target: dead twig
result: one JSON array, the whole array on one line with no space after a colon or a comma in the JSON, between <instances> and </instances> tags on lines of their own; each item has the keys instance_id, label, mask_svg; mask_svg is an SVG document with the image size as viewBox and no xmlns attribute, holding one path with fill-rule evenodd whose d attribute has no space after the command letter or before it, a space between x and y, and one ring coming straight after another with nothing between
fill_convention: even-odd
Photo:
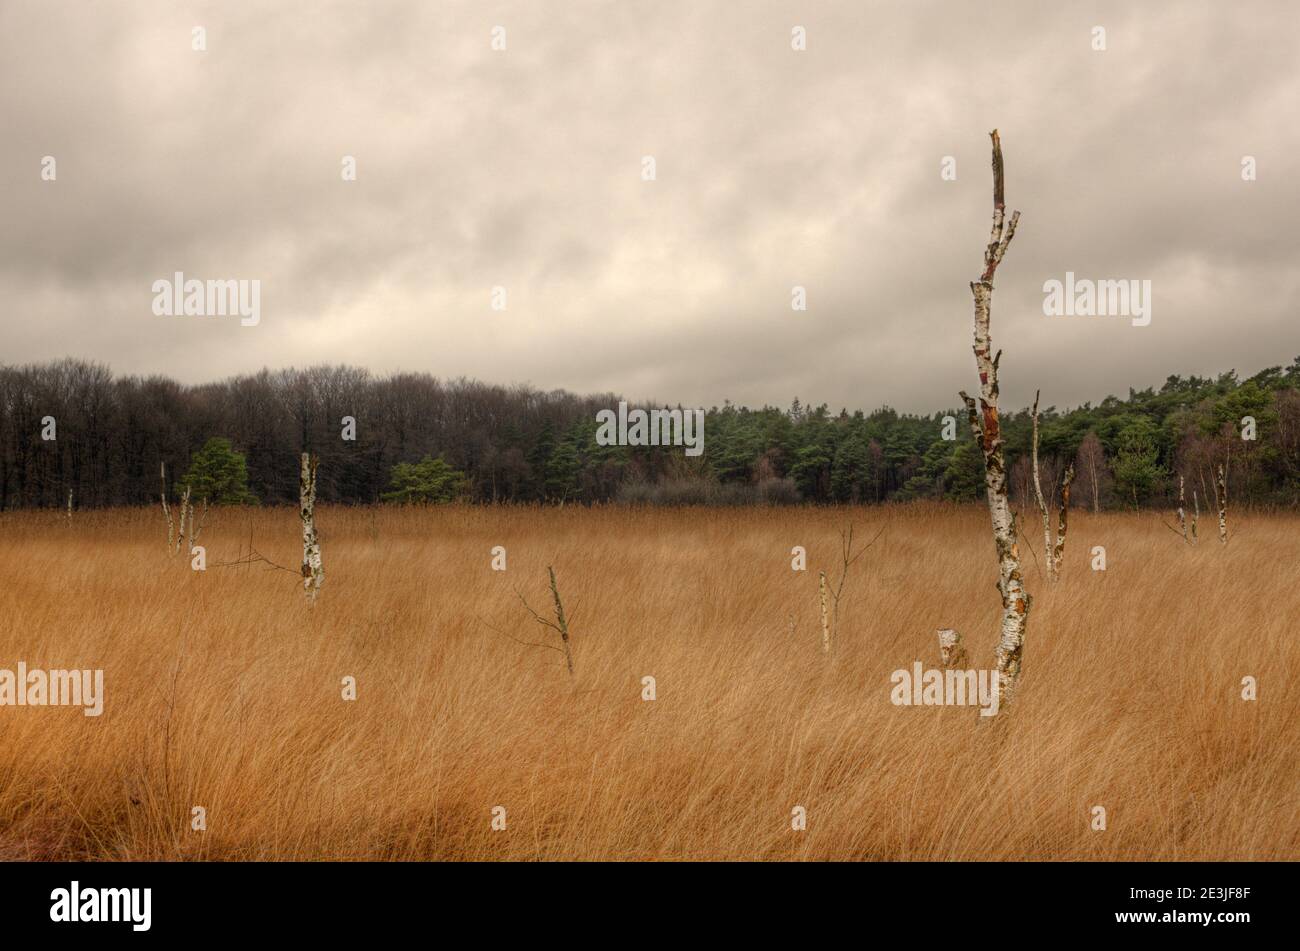
<instances>
[{"instance_id":1,"label":"dead twig","mask_svg":"<svg viewBox=\"0 0 1300 951\"><path fill-rule=\"evenodd\" d=\"M555 572L553 566L547 566L549 582L554 604L555 621L548 620L531 607L521 592L516 591L520 601L536 622L557 632L560 636L562 648L558 648L564 655L570 676L574 677L574 667L570 643L569 625L559 591Z\"/></svg>"}]
</instances>

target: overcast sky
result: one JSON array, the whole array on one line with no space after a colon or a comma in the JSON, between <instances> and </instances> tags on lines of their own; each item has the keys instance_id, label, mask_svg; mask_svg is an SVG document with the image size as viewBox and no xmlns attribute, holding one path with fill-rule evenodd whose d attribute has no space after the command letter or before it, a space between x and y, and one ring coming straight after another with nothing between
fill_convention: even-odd
<instances>
[{"instance_id":1,"label":"overcast sky","mask_svg":"<svg viewBox=\"0 0 1300 951\"><path fill-rule=\"evenodd\" d=\"M993 329L1002 357L1004 400L1067 406L1163 381L1168 373L1253 372L1299 355L1300 18L1290 2L768 2L708 0L339 2L0 0L0 363L74 356L107 362L117 373L165 373L195 383L264 367L347 362L382 372L401 369L702 405L804 402L928 411L956 405L955 391L975 386L969 282L979 274L991 207L988 130L1002 132L1009 206L1022 211L1020 229L997 275ZM261 280L261 322L154 315L152 283L179 270L188 278ZM1152 321L1144 328L1122 318L1044 317L1044 281L1076 277L1152 281ZM791 310L792 286L806 287L807 311ZM1242 181L1242 156L1255 156L1258 180ZM356 156L357 181L342 180L342 156ZM493 286L507 288L507 310L491 309ZM56 158L56 180L41 180L43 156ZM806 28L806 51L791 49L793 27ZM645 155L655 157L656 181L641 180ZM194 26L206 30L206 51L192 50ZM505 27L505 51L492 50L493 27ZM955 158L956 181L941 177L945 155Z\"/></svg>"}]
</instances>

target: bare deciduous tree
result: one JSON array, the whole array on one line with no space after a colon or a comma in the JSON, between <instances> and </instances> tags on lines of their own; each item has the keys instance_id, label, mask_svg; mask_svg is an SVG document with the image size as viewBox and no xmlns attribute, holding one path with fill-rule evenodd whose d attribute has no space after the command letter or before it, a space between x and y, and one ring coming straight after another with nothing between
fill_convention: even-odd
<instances>
[{"instance_id":1,"label":"bare deciduous tree","mask_svg":"<svg viewBox=\"0 0 1300 951\"><path fill-rule=\"evenodd\" d=\"M833 589L828 588L826 571L819 571L819 587L823 642L823 652L829 652L837 636L841 600L847 576L850 568L879 538L884 531L884 525L869 542L855 553L853 549L854 526L850 524L848 528L840 531L841 547L841 570L838 581ZM830 606L828 611L828 592Z\"/></svg>"},{"instance_id":2,"label":"bare deciduous tree","mask_svg":"<svg viewBox=\"0 0 1300 951\"><path fill-rule=\"evenodd\" d=\"M304 452L301 456L300 479L300 517L302 525L303 555L301 570L304 590L309 602L314 602L324 579L320 545L315 523L315 509L318 460L314 455Z\"/></svg>"},{"instance_id":3,"label":"bare deciduous tree","mask_svg":"<svg viewBox=\"0 0 1300 951\"><path fill-rule=\"evenodd\" d=\"M1041 487L1038 450L1039 444L1039 414L1038 410L1040 391L1036 391L1032 412L1032 439L1031 450L1033 487L1043 523L1046 572L1049 580L1056 581L1059 577L1068 525L1068 510L1071 486L1074 476L1074 465L1070 462L1063 475L1059 493L1059 508L1057 532L1054 539L1051 524L1051 511L1046 501Z\"/></svg>"},{"instance_id":4,"label":"bare deciduous tree","mask_svg":"<svg viewBox=\"0 0 1300 951\"><path fill-rule=\"evenodd\" d=\"M165 461L161 465L161 479L162 483L161 500L162 509L167 523L168 531L167 552L172 555L177 550L176 545L175 527L167 499L166 468Z\"/></svg>"},{"instance_id":5,"label":"bare deciduous tree","mask_svg":"<svg viewBox=\"0 0 1300 951\"><path fill-rule=\"evenodd\" d=\"M1188 542L1188 529L1185 510L1185 478L1181 473L1179 476L1179 490L1178 507L1177 511L1180 529L1184 542Z\"/></svg>"},{"instance_id":6,"label":"bare deciduous tree","mask_svg":"<svg viewBox=\"0 0 1300 951\"><path fill-rule=\"evenodd\" d=\"M1031 452L1033 488L1043 523L1044 539L1048 578L1054 580L1053 564L1051 556L1054 546L1050 520L1050 512L1044 498L1041 485L1038 448L1039 444L1039 401L1040 391L1036 391L1034 404L1031 412L1032 420L1032 437Z\"/></svg>"},{"instance_id":7,"label":"bare deciduous tree","mask_svg":"<svg viewBox=\"0 0 1300 951\"><path fill-rule=\"evenodd\" d=\"M1228 504L1226 470L1222 463L1218 468L1217 478L1214 483L1216 504L1218 508L1219 534L1220 543L1226 545L1228 540L1227 517L1227 508Z\"/></svg>"},{"instance_id":8,"label":"bare deciduous tree","mask_svg":"<svg viewBox=\"0 0 1300 951\"><path fill-rule=\"evenodd\" d=\"M1105 454L1101 443L1095 432L1089 432L1081 442L1077 454L1076 466L1079 472L1087 473L1094 515L1100 511L1100 498L1102 486L1107 480Z\"/></svg>"},{"instance_id":9,"label":"bare deciduous tree","mask_svg":"<svg viewBox=\"0 0 1300 951\"><path fill-rule=\"evenodd\" d=\"M1068 516L1071 493L1071 488L1075 473L1073 462L1067 466L1063 475L1060 490L1058 506L1058 524L1056 542L1052 551L1052 569L1054 577L1059 578L1062 564L1068 526Z\"/></svg>"},{"instance_id":10,"label":"bare deciduous tree","mask_svg":"<svg viewBox=\"0 0 1300 951\"><path fill-rule=\"evenodd\" d=\"M827 583L825 570L820 570L819 575L819 599L822 636L822 648L824 653L829 653L831 642L831 636L829 616Z\"/></svg>"},{"instance_id":11,"label":"bare deciduous tree","mask_svg":"<svg viewBox=\"0 0 1300 951\"><path fill-rule=\"evenodd\" d=\"M1004 448L998 410L999 387L997 374L1001 353L993 354L990 331L991 301L994 274L1014 235L1020 212L1013 212L1009 220L1005 216L1003 159L998 131L991 132L994 187L994 207L990 238L984 254L984 269L978 281L970 283L974 301L974 352L980 383L980 404L964 392L959 393L967 408L969 423L984 456L986 493L999 565L999 588L1003 610L996 659L999 681L999 710L1009 698L1020 676L1024 636L1031 602L1022 578L1015 520L1008 501Z\"/></svg>"}]
</instances>

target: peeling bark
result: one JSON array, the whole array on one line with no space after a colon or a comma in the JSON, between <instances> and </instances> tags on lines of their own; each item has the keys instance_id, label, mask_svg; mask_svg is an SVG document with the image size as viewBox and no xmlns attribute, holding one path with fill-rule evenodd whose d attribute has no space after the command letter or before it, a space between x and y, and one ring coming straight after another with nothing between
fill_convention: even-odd
<instances>
[{"instance_id":1,"label":"peeling bark","mask_svg":"<svg viewBox=\"0 0 1300 951\"><path fill-rule=\"evenodd\" d=\"M1038 410L1040 391L1036 391L1032 412L1032 475L1037 502L1043 522L1045 559L1048 579L1054 582L1059 579L1068 525L1068 510L1071 487L1074 476L1074 465L1072 461L1066 468L1060 488L1057 533L1054 539L1051 523L1051 510L1046 501L1041 487L1038 452L1039 440L1039 414Z\"/></svg>"},{"instance_id":2,"label":"peeling bark","mask_svg":"<svg viewBox=\"0 0 1300 951\"><path fill-rule=\"evenodd\" d=\"M1218 507L1219 539L1221 543L1226 545L1228 540L1227 517L1227 487L1225 467L1221 464L1218 469L1215 490L1216 503Z\"/></svg>"},{"instance_id":3,"label":"peeling bark","mask_svg":"<svg viewBox=\"0 0 1300 951\"><path fill-rule=\"evenodd\" d=\"M984 456L986 491L999 567L998 588L1001 596L1003 613L996 653L996 661L999 678L999 710L1009 700L1020 675L1024 636L1031 599L1023 584L1015 521L1008 499L1004 449L998 414L999 391L997 373L1001 352L993 356L990 332L990 308L994 273L1015 233L1019 212L1014 212L1008 221L1005 217L1002 156L998 132L991 132L994 180L994 208L991 233L984 257L985 267L979 280L970 284L974 301L974 354L980 381L979 403L963 391L960 395L966 406L972 431Z\"/></svg>"},{"instance_id":4,"label":"peeling bark","mask_svg":"<svg viewBox=\"0 0 1300 951\"><path fill-rule=\"evenodd\" d=\"M1059 578L1062 564L1068 525L1068 515L1072 483L1075 474L1073 462L1067 466L1062 481L1059 502L1057 537L1052 553L1052 570L1054 578Z\"/></svg>"},{"instance_id":5,"label":"peeling bark","mask_svg":"<svg viewBox=\"0 0 1300 951\"><path fill-rule=\"evenodd\" d=\"M187 487L182 496L180 504L179 530L177 540L177 552L190 550L186 547L187 530L187 517L188 519L191 533L193 528L193 509L190 501L191 489Z\"/></svg>"},{"instance_id":6,"label":"peeling bark","mask_svg":"<svg viewBox=\"0 0 1300 951\"><path fill-rule=\"evenodd\" d=\"M165 471L165 462L163 462L160 469L162 486L161 497L162 509L167 522L168 530L167 550L170 555L176 552L175 527L172 515L167 500L167 489Z\"/></svg>"},{"instance_id":7,"label":"peeling bark","mask_svg":"<svg viewBox=\"0 0 1300 951\"><path fill-rule=\"evenodd\" d=\"M320 547L315 524L315 508L318 459L305 451L301 456L300 481L300 518L302 523L303 555L301 572L303 579L303 587L309 602L315 601L324 578Z\"/></svg>"},{"instance_id":8,"label":"peeling bark","mask_svg":"<svg viewBox=\"0 0 1300 951\"><path fill-rule=\"evenodd\" d=\"M947 669L954 669L965 668L967 661L967 654L965 649L961 644L961 635L953 629L939 629L938 634L941 666Z\"/></svg>"},{"instance_id":9,"label":"peeling bark","mask_svg":"<svg viewBox=\"0 0 1300 951\"><path fill-rule=\"evenodd\" d=\"M1185 478L1180 474L1179 479L1179 502L1177 511L1180 529L1184 541L1188 543L1188 530L1185 511Z\"/></svg>"},{"instance_id":10,"label":"peeling bark","mask_svg":"<svg viewBox=\"0 0 1300 951\"><path fill-rule=\"evenodd\" d=\"M1036 391L1035 399L1032 410L1032 477L1036 498L1043 524L1045 560L1049 580L1056 580L1054 552L1055 547L1050 522L1050 511L1047 505L1042 491L1039 470L1038 446L1039 442L1039 415L1038 408L1040 391Z\"/></svg>"}]
</instances>

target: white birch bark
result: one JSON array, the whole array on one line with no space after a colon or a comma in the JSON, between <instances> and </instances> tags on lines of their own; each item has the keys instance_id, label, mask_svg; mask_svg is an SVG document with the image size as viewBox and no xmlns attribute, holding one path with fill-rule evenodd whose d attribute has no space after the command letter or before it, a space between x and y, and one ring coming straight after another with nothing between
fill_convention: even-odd
<instances>
[{"instance_id":1,"label":"white birch bark","mask_svg":"<svg viewBox=\"0 0 1300 951\"><path fill-rule=\"evenodd\" d=\"M187 534L187 517L192 524L192 508L190 501L191 489L187 486L181 498L180 506L179 527L176 552L185 551L187 554L189 550L186 544Z\"/></svg>"},{"instance_id":2,"label":"white birch bark","mask_svg":"<svg viewBox=\"0 0 1300 951\"><path fill-rule=\"evenodd\" d=\"M1054 543L1050 521L1050 514L1041 487L1038 453L1039 437L1039 417L1038 408L1040 391L1036 391L1032 412L1032 476L1035 493L1043 524L1045 560L1048 578L1053 581L1057 578L1054 566Z\"/></svg>"},{"instance_id":3,"label":"white birch bark","mask_svg":"<svg viewBox=\"0 0 1300 951\"><path fill-rule=\"evenodd\" d=\"M1228 539L1227 520L1227 488L1225 467L1221 464L1218 469L1217 478L1215 485L1216 491L1216 502L1218 506L1219 534L1220 543L1226 545Z\"/></svg>"},{"instance_id":4,"label":"white birch bark","mask_svg":"<svg viewBox=\"0 0 1300 951\"><path fill-rule=\"evenodd\" d=\"M324 579L324 574L318 537L315 524L316 485L318 461L314 456L304 452L301 456L300 479L300 517L302 525L303 555L301 571L304 589L308 602L314 602Z\"/></svg>"},{"instance_id":5,"label":"white birch bark","mask_svg":"<svg viewBox=\"0 0 1300 951\"><path fill-rule=\"evenodd\" d=\"M1004 709L1021 673L1024 636L1031 600L1023 584L1014 515L1009 505L1003 441L1000 429L998 402L999 391L997 373L1001 352L993 356L990 329L990 309L994 273L1015 233L1019 212L1014 212L1008 221L1005 217L1002 155L998 132L991 132L993 158L994 208L990 239L984 254L985 267L979 280L970 284L974 300L974 354L980 381L979 403L964 392L960 394L967 408L970 425L984 456L986 493L999 565L999 588L1003 610L996 656L999 679L999 710Z\"/></svg>"},{"instance_id":6,"label":"white birch bark","mask_svg":"<svg viewBox=\"0 0 1300 951\"><path fill-rule=\"evenodd\" d=\"M1185 511L1185 478L1180 473L1179 480L1179 503L1177 511L1181 533L1185 543L1188 542L1188 530Z\"/></svg>"},{"instance_id":7,"label":"white birch bark","mask_svg":"<svg viewBox=\"0 0 1300 951\"><path fill-rule=\"evenodd\" d=\"M169 554L175 553L175 527L172 515L167 500L167 490L165 472L165 462L163 462L160 469L162 486L161 497L162 509L166 519L168 528L168 533L167 550Z\"/></svg>"},{"instance_id":8,"label":"white birch bark","mask_svg":"<svg viewBox=\"0 0 1300 951\"><path fill-rule=\"evenodd\" d=\"M1057 537L1052 553L1052 569L1053 577L1059 579L1062 564L1068 526L1068 515L1071 493L1072 482L1075 474L1073 462L1067 466L1062 479L1059 502Z\"/></svg>"},{"instance_id":9,"label":"white birch bark","mask_svg":"<svg viewBox=\"0 0 1300 951\"><path fill-rule=\"evenodd\" d=\"M952 669L962 668L966 666L967 656L965 649L961 644L961 635L953 629L939 629L938 634L941 667Z\"/></svg>"}]
</instances>

